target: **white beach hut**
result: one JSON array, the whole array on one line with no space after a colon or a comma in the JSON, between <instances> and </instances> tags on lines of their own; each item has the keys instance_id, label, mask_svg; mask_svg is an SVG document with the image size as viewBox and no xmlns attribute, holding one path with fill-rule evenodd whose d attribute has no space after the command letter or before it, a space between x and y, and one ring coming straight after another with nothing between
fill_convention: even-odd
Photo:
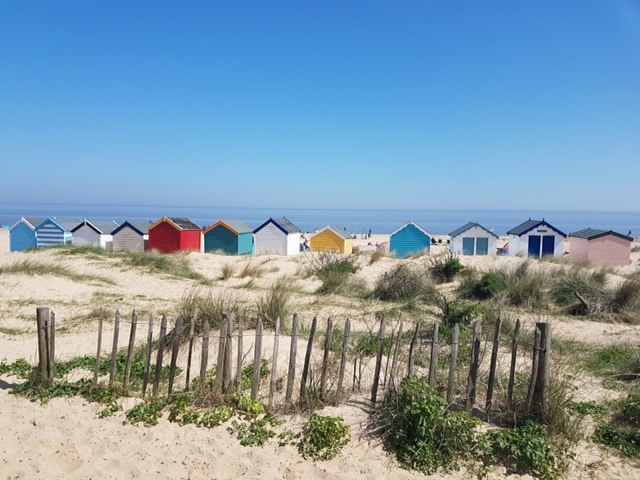
<instances>
[{"instance_id":1,"label":"white beach hut","mask_svg":"<svg viewBox=\"0 0 640 480\"><path fill-rule=\"evenodd\" d=\"M464 255L495 255L497 250L497 244L499 237L490 230L475 222L470 222L465 225L457 229L450 233L450 251Z\"/></svg>"},{"instance_id":2,"label":"white beach hut","mask_svg":"<svg viewBox=\"0 0 640 480\"><path fill-rule=\"evenodd\" d=\"M537 258L544 256L551 256L560 257L564 254L563 243L567 235L557 229L544 220L533 220L529 220L510 230L507 233L509 240L509 256L527 256Z\"/></svg>"},{"instance_id":3,"label":"white beach hut","mask_svg":"<svg viewBox=\"0 0 640 480\"><path fill-rule=\"evenodd\" d=\"M255 255L267 254L286 255L295 255L299 254L300 250L301 230L284 217L275 219L271 218L256 229L254 231Z\"/></svg>"}]
</instances>

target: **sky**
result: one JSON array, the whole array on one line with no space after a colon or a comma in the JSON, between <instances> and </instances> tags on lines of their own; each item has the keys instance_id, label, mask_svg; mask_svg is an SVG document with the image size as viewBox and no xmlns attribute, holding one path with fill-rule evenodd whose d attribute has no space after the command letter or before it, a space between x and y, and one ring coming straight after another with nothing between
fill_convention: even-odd
<instances>
[{"instance_id":1,"label":"sky","mask_svg":"<svg viewBox=\"0 0 640 480\"><path fill-rule=\"evenodd\" d=\"M267 1L3 0L0 4L0 203L7 204L133 205L388 209L530 209L640 211L640 0L486 1Z\"/></svg>"}]
</instances>

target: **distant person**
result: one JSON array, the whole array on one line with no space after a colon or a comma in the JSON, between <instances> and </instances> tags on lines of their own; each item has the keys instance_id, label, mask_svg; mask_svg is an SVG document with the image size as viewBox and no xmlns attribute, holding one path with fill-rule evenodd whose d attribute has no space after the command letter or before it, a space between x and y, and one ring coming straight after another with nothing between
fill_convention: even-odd
<instances>
[{"instance_id":1,"label":"distant person","mask_svg":"<svg viewBox=\"0 0 640 480\"><path fill-rule=\"evenodd\" d=\"M371 238L372 231L371 228L368 230L368 234L367 238Z\"/></svg>"},{"instance_id":2,"label":"distant person","mask_svg":"<svg viewBox=\"0 0 640 480\"><path fill-rule=\"evenodd\" d=\"M631 237L631 229L630 231L629 229L628 234L627 236Z\"/></svg>"}]
</instances>

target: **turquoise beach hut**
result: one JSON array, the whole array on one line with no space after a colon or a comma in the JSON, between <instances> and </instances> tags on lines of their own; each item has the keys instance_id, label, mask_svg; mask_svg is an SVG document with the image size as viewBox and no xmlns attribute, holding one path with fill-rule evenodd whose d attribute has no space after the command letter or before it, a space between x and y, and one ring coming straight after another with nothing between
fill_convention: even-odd
<instances>
[{"instance_id":1,"label":"turquoise beach hut","mask_svg":"<svg viewBox=\"0 0 640 480\"><path fill-rule=\"evenodd\" d=\"M225 221L221 220L204 231L204 252L209 253L218 251L230 255L239 255L252 254L254 249L253 234L253 230L248 226L239 220Z\"/></svg>"},{"instance_id":2,"label":"turquoise beach hut","mask_svg":"<svg viewBox=\"0 0 640 480\"><path fill-rule=\"evenodd\" d=\"M44 222L46 218L31 218L20 217L22 218L10 228L10 251L15 252L25 251L31 249L36 248L36 228Z\"/></svg>"},{"instance_id":3,"label":"turquoise beach hut","mask_svg":"<svg viewBox=\"0 0 640 480\"><path fill-rule=\"evenodd\" d=\"M84 221L80 218L75 218L61 219L53 217L46 220L36 228L36 245L38 248L59 245L72 244L72 230Z\"/></svg>"},{"instance_id":4,"label":"turquoise beach hut","mask_svg":"<svg viewBox=\"0 0 640 480\"><path fill-rule=\"evenodd\" d=\"M432 235L413 221L409 221L393 232L390 237L390 252L394 254L398 258L402 259L420 253L429 253L431 244Z\"/></svg>"}]
</instances>

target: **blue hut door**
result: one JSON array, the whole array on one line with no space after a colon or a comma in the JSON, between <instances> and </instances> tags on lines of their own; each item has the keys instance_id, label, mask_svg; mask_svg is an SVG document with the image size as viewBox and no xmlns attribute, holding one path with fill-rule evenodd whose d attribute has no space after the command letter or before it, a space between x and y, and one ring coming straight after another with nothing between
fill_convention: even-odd
<instances>
[{"instance_id":1,"label":"blue hut door","mask_svg":"<svg viewBox=\"0 0 640 480\"><path fill-rule=\"evenodd\" d=\"M463 242L462 251L463 255L474 255L474 240L476 239L469 237L463 237Z\"/></svg>"},{"instance_id":2,"label":"blue hut door","mask_svg":"<svg viewBox=\"0 0 640 480\"><path fill-rule=\"evenodd\" d=\"M477 238L476 241L476 255L488 255L488 238Z\"/></svg>"},{"instance_id":3,"label":"blue hut door","mask_svg":"<svg viewBox=\"0 0 640 480\"><path fill-rule=\"evenodd\" d=\"M539 257L540 253L541 237L538 235L532 235L528 237L528 256L533 257Z\"/></svg>"},{"instance_id":4,"label":"blue hut door","mask_svg":"<svg viewBox=\"0 0 640 480\"><path fill-rule=\"evenodd\" d=\"M542 239L542 256L550 255L553 256L554 254L554 246L555 242L554 240L554 236L543 236Z\"/></svg>"}]
</instances>

